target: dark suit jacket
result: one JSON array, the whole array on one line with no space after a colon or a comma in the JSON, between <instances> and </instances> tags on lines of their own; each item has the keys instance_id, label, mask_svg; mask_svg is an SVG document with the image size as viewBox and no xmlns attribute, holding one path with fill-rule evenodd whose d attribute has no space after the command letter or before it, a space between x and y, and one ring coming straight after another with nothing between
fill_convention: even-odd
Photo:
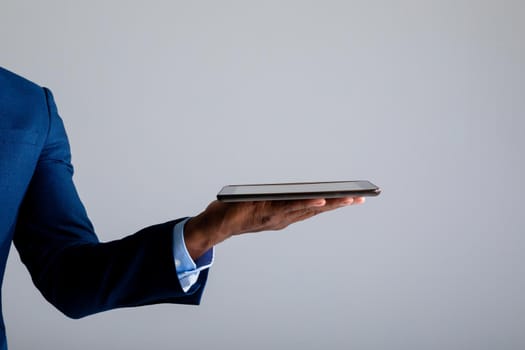
<instances>
[{"instance_id":1,"label":"dark suit jacket","mask_svg":"<svg viewBox=\"0 0 525 350\"><path fill-rule=\"evenodd\" d=\"M187 294L182 291L175 270L172 252L172 231L175 221L149 227L120 240L104 243L99 242L76 191L72 180L73 170L70 160L70 150L66 134L50 91L26 80L0 67L0 278L3 278L7 256L13 239L22 260L29 270L34 283L46 299L69 317L76 318L114 308L167 302L172 303L199 304L208 271L201 272L199 280ZM4 322L0 319L0 349L6 349Z\"/></svg>"}]
</instances>

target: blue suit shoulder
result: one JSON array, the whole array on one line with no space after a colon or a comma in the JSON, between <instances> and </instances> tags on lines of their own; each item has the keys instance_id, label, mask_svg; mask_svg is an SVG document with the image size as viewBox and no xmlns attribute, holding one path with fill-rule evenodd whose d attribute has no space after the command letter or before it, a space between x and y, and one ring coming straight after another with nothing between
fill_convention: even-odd
<instances>
[{"instance_id":1,"label":"blue suit shoulder","mask_svg":"<svg viewBox=\"0 0 525 350\"><path fill-rule=\"evenodd\" d=\"M48 104L46 90L42 87L19 75L0 67L0 129L15 129L24 130L33 129L39 125L39 121L47 123L49 117Z\"/></svg>"}]
</instances>

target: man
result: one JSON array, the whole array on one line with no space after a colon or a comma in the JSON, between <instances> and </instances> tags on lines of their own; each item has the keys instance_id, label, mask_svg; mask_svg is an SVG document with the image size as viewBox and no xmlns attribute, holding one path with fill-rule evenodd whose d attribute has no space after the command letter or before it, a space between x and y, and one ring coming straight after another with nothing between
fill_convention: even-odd
<instances>
[{"instance_id":1,"label":"man","mask_svg":"<svg viewBox=\"0 0 525 350\"><path fill-rule=\"evenodd\" d=\"M320 213L350 204L363 202L364 198L325 199L227 204L215 201L196 217L176 220L152 226L119 240L103 243L99 242L73 184L69 145L63 124L50 91L0 67L0 278L3 278L6 262L12 239L34 283L46 299L69 317L76 318L114 308L164 303L198 304L205 285L208 271L213 259L213 246L231 236L251 232L280 229ZM7 349L4 324L0 318L0 349Z\"/></svg>"}]
</instances>

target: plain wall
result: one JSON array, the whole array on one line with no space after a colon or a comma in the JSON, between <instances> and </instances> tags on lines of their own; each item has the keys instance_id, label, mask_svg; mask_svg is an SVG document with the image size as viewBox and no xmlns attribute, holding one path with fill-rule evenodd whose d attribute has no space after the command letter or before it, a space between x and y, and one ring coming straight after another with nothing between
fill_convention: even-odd
<instances>
[{"instance_id":1,"label":"plain wall","mask_svg":"<svg viewBox=\"0 0 525 350\"><path fill-rule=\"evenodd\" d=\"M276 232L248 235L220 244L201 306L160 305L113 311L70 321L42 299L13 248L2 292L9 343L12 349L416 349L525 349L525 237L524 233L525 67L525 1L132 1L0 0L0 65L52 89L71 140L77 187L102 241L117 239L153 223L199 213L224 184L321 180L369 179L383 188L383 194L361 206L346 208Z\"/></svg>"}]
</instances>

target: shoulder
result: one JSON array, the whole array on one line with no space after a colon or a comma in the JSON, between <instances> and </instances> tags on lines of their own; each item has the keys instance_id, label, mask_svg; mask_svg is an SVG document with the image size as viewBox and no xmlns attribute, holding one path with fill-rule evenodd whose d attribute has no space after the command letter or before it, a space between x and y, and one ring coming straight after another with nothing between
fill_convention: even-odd
<instances>
[{"instance_id":1,"label":"shoulder","mask_svg":"<svg viewBox=\"0 0 525 350\"><path fill-rule=\"evenodd\" d=\"M0 67L0 129L32 129L36 127L45 125L48 121L49 117L48 97L45 89L40 86L21 76Z\"/></svg>"},{"instance_id":2,"label":"shoulder","mask_svg":"<svg viewBox=\"0 0 525 350\"><path fill-rule=\"evenodd\" d=\"M26 98L39 97L43 96L43 88L35 83L21 76L2 67L0 67L0 88L1 86L0 92L3 98L20 98L24 97Z\"/></svg>"}]
</instances>

